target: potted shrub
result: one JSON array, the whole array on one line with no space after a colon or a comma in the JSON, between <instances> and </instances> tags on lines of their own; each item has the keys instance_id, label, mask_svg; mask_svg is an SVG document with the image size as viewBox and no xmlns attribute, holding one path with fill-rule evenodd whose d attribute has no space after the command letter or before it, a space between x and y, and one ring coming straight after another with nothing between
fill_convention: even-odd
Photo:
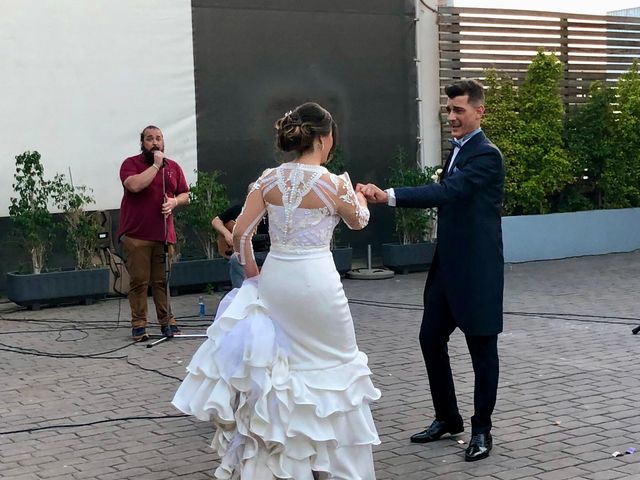
<instances>
[{"instance_id":1,"label":"potted shrub","mask_svg":"<svg viewBox=\"0 0 640 480\"><path fill-rule=\"evenodd\" d=\"M17 197L10 197L9 214L13 225L14 231L20 238L31 258L31 273L38 274L42 272L46 254L51 244L55 227L54 220L49 210L50 194L48 183L44 178L44 169L41 162L41 155L36 151L32 152L28 151L15 157L16 170L12 187Z\"/></svg>"},{"instance_id":2,"label":"potted shrub","mask_svg":"<svg viewBox=\"0 0 640 480\"><path fill-rule=\"evenodd\" d=\"M435 249L436 209L394 208L395 229L399 239L398 243L382 244L383 265L399 273L407 273L411 271L422 271L427 269L431 263ZM406 153L399 147L388 183L389 187L417 186L429 184L437 181L439 167L423 167L408 162Z\"/></svg>"},{"instance_id":3,"label":"potted shrub","mask_svg":"<svg viewBox=\"0 0 640 480\"><path fill-rule=\"evenodd\" d=\"M338 272L342 275L351 270L353 251L352 247L348 245L338 245L343 234L345 226L341 221L334 230L330 246L336 268ZM340 147L336 147L332 155L331 159L326 165L327 169L332 173L339 175L346 171L346 164L343 153Z\"/></svg>"},{"instance_id":4,"label":"potted shrub","mask_svg":"<svg viewBox=\"0 0 640 480\"><path fill-rule=\"evenodd\" d=\"M67 293L72 293L74 297L80 297L85 304L92 303L94 299L105 297L109 289L109 269L96 261L98 257L98 245L101 228L96 212L85 211L88 205L95 204L91 189L83 185L74 187L71 177L68 181L64 175L59 174L54 177L52 184L53 199L57 208L61 210L67 246L72 252L75 262L75 268L71 271L63 272L66 285Z\"/></svg>"},{"instance_id":5,"label":"potted shrub","mask_svg":"<svg viewBox=\"0 0 640 480\"><path fill-rule=\"evenodd\" d=\"M91 263L97 240L97 221L85 212L82 208L93 201L85 187L74 188L62 175L58 175L51 181L45 180L41 157L38 152L26 152L17 156L14 189L17 197L11 197L10 216L16 232L31 255L31 273L7 273L7 284L8 298L16 304L38 310L42 304L56 304L80 300L87 304L93 302L95 298L104 297L108 291L108 269L88 270L78 270L88 267ZM55 202L62 211L66 227L66 239L73 248L77 268L63 271L45 271L44 264L47 252L51 245L55 229L58 225L48 207Z\"/></svg>"},{"instance_id":6,"label":"potted shrub","mask_svg":"<svg viewBox=\"0 0 640 480\"><path fill-rule=\"evenodd\" d=\"M177 228L180 232L179 237L192 235L198 241L200 256L188 259L183 252L179 261L172 265L169 284L172 294L177 293L179 289L187 287L200 287L210 284L214 285L229 282L228 261L217 253L216 233L211 225L211 220L230 205L225 187L219 180L220 172L216 171L208 172L196 171L197 179L195 184L190 185L190 203L178 212L176 216Z\"/></svg>"},{"instance_id":7,"label":"potted shrub","mask_svg":"<svg viewBox=\"0 0 640 480\"><path fill-rule=\"evenodd\" d=\"M84 209L91 204L96 204L92 194L92 190L85 186L74 186L71 180L67 181L65 175L59 174L54 177L52 187L53 199L57 208L62 212L65 234L67 245L73 254L75 262L75 268L81 270L96 267L95 258L98 246L98 236L101 230L100 225L96 216L95 212L88 212Z\"/></svg>"}]
</instances>

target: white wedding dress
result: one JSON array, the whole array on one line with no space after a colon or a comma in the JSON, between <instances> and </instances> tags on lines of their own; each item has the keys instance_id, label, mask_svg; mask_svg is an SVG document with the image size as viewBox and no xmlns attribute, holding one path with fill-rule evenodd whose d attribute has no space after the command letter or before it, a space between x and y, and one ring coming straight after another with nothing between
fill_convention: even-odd
<instances>
[{"instance_id":1,"label":"white wedding dress","mask_svg":"<svg viewBox=\"0 0 640 480\"><path fill-rule=\"evenodd\" d=\"M236 249L241 263L253 261L250 238L256 224L268 213L271 242L271 249L259 275L245 281L241 288L231 291L220 304L214 323L208 329L208 338L195 354L187 368L188 374L175 395L173 403L178 409L199 419L212 421L217 428L211 445L222 458L214 476L219 479L267 480L281 479L312 480L314 471L319 479L375 480L371 445L380 444L368 404L381 394L372 384L366 355L358 350L351 314L329 247L333 230L341 218L353 229L365 228L369 218L368 209L359 205L347 173L333 176L325 168L291 162L266 171L256 182L237 221Z\"/></svg>"}]
</instances>

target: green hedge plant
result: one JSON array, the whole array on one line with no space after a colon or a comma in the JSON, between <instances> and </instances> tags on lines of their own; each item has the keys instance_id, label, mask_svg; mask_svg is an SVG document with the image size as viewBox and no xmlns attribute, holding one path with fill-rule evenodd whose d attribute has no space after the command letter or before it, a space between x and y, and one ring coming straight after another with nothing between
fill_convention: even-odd
<instances>
[{"instance_id":1,"label":"green hedge plant","mask_svg":"<svg viewBox=\"0 0 640 480\"><path fill-rule=\"evenodd\" d=\"M428 241L432 241L435 237L435 230L437 217L436 209L394 208L395 222L395 229L401 244L406 245ZM399 146L392 167L392 173L387 183L391 188L420 186L432 183L438 178L436 172L441 167L423 167L408 160L406 152Z\"/></svg>"},{"instance_id":2,"label":"green hedge plant","mask_svg":"<svg viewBox=\"0 0 640 480\"><path fill-rule=\"evenodd\" d=\"M76 268L85 269L95 266L94 260L98 246L98 236L101 229L95 212L86 211L87 206L95 203L91 189L83 185L74 187L72 180L67 178L62 174L57 174L51 183L52 198L56 206L61 210L64 221L65 236L67 245L74 255Z\"/></svg>"},{"instance_id":3,"label":"green hedge plant","mask_svg":"<svg viewBox=\"0 0 640 480\"><path fill-rule=\"evenodd\" d=\"M638 61L634 61L629 70L619 78L617 93L618 108L619 112L615 128L615 154L609 161L603 174L603 183L605 202L605 208L617 208L636 207L640 206L640 74Z\"/></svg>"},{"instance_id":4,"label":"green hedge plant","mask_svg":"<svg viewBox=\"0 0 640 480\"><path fill-rule=\"evenodd\" d=\"M41 155L36 151L27 151L15 157L15 169L13 188L15 196L10 197L9 213L14 229L22 244L29 253L31 259L32 273L40 274L44 267L46 255L51 245L56 226L54 219L49 209L51 198L50 182L46 181L44 175L44 168L41 161Z\"/></svg>"},{"instance_id":5,"label":"green hedge plant","mask_svg":"<svg viewBox=\"0 0 640 480\"><path fill-rule=\"evenodd\" d=\"M588 100L584 103L574 106L567 114L565 125L565 140L572 160L575 183L569 186L562 192L558 206L558 211L572 211L587 210L595 208L604 208L607 186L604 180L605 172L611 167L611 163L616 161L618 156L616 119L613 106L616 101L615 91L607 87L600 82L595 82L590 85Z\"/></svg>"},{"instance_id":6,"label":"green hedge plant","mask_svg":"<svg viewBox=\"0 0 640 480\"><path fill-rule=\"evenodd\" d=\"M529 66L525 80L520 88L515 89L506 78L499 79L498 73L488 72L487 114L483 124L488 135L504 153L506 166L505 213L510 215L548 213L551 209L551 199L574 181L571 163L563 141L563 130L564 108L560 90L563 66L555 55L539 50Z\"/></svg>"},{"instance_id":7,"label":"green hedge plant","mask_svg":"<svg viewBox=\"0 0 640 480\"><path fill-rule=\"evenodd\" d=\"M208 172L196 171L197 179L195 183L190 185L190 203L177 213L178 221L178 228L181 232L185 225L195 234L202 251L208 260L218 256L216 245L216 233L210 224L213 218L230 206L225 186L219 180L221 174L217 171Z\"/></svg>"},{"instance_id":8,"label":"green hedge plant","mask_svg":"<svg viewBox=\"0 0 640 480\"><path fill-rule=\"evenodd\" d=\"M519 105L518 90L508 74L499 72L494 69L485 71L486 101L486 112L482 122L482 128L490 140L498 146L503 155L507 174L505 180L505 190L504 209L506 214L511 214L519 210L519 194L520 182L526 175L525 164L520 161L522 157L523 142L522 138L525 127L519 112Z\"/></svg>"}]
</instances>

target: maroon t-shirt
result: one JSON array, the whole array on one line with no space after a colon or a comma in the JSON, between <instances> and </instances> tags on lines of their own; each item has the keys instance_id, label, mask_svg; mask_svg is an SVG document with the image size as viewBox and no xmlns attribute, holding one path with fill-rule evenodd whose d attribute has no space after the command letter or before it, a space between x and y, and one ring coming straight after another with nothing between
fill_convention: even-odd
<instances>
[{"instance_id":1,"label":"maroon t-shirt","mask_svg":"<svg viewBox=\"0 0 640 480\"><path fill-rule=\"evenodd\" d=\"M166 158L166 166L157 172L150 185L141 191L134 193L124 188L124 194L120 209L120 224L118 234L119 239L123 234L135 239L165 242L165 224L162 212L163 196L163 175L165 181L166 195L171 198L190 191L181 167L174 161ZM140 173L149 168L150 164L146 162L143 153L125 159L120 168L120 177L122 184L129 177ZM176 238L172 214L167 219L167 243L176 244Z\"/></svg>"}]
</instances>

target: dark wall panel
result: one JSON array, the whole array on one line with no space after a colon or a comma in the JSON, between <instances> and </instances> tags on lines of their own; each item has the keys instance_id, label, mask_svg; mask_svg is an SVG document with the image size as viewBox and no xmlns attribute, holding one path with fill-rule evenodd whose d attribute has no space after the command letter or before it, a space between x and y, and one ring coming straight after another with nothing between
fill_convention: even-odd
<instances>
[{"instance_id":1,"label":"dark wall panel","mask_svg":"<svg viewBox=\"0 0 640 480\"><path fill-rule=\"evenodd\" d=\"M413 2L364 0L316 1L235 1L192 0L193 18L198 144L198 168L202 170L221 170L233 201L241 200L247 184L279 159L274 147L274 121L294 106L305 101L317 101L332 112L340 127L340 143L353 181L376 181L384 185L396 147L401 144L412 156L415 150L416 124L413 10ZM352 242L361 256L367 243L377 244L392 239L391 213L382 207L373 210L373 222L363 234L345 234L342 241Z\"/></svg>"}]
</instances>

